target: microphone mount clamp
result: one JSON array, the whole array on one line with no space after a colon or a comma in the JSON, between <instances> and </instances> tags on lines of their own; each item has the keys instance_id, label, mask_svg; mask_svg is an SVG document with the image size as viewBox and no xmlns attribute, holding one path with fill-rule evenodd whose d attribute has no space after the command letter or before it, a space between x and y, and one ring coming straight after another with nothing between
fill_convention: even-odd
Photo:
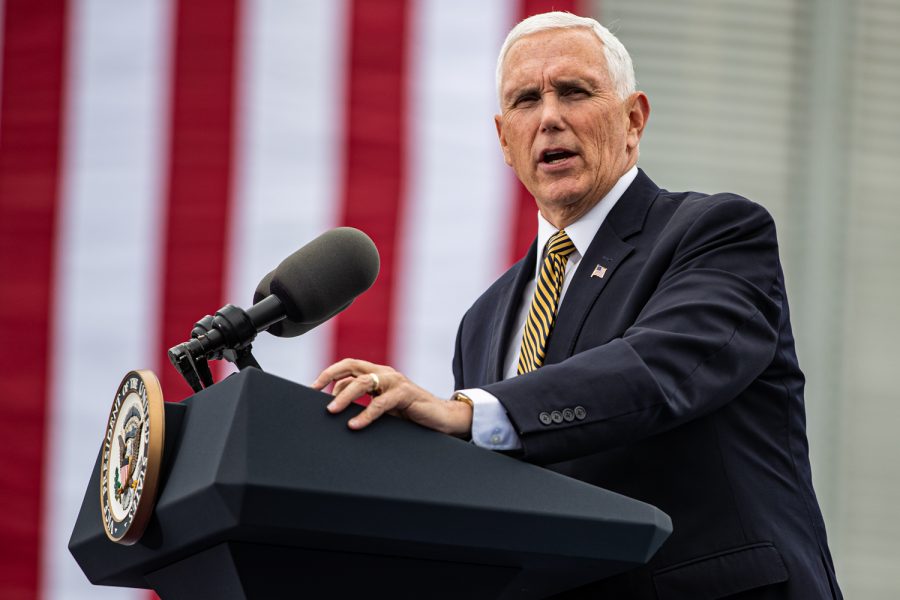
<instances>
[{"instance_id":1,"label":"microphone mount clamp","mask_svg":"<svg viewBox=\"0 0 900 600\"><path fill-rule=\"evenodd\" d=\"M256 338L257 328L250 316L241 308L228 304L221 308L214 316L206 315L195 324L191 332L191 339L168 350L169 360L196 393L214 384L208 361L224 359L236 365L239 370L252 367L262 370L259 364L253 356L251 342Z\"/></svg>"}]
</instances>

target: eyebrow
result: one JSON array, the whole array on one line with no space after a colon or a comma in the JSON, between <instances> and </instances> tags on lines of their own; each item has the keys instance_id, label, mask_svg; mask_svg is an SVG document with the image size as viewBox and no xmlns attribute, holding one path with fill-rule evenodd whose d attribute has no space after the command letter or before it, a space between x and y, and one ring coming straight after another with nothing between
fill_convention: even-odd
<instances>
[{"instance_id":1,"label":"eyebrow","mask_svg":"<svg viewBox=\"0 0 900 600\"><path fill-rule=\"evenodd\" d=\"M554 80L551 80L551 84L555 89L577 87L587 87L594 88L598 87L598 83L592 79L581 77L568 77Z\"/></svg>"},{"instance_id":2,"label":"eyebrow","mask_svg":"<svg viewBox=\"0 0 900 600\"><path fill-rule=\"evenodd\" d=\"M565 77L551 80L551 86L555 89L569 89L575 87L586 87L594 89L599 85L597 81L584 77ZM528 84L522 87L512 89L509 93L504 96L504 102L508 104L528 94L540 94L540 86L532 84Z\"/></svg>"},{"instance_id":3,"label":"eyebrow","mask_svg":"<svg viewBox=\"0 0 900 600\"><path fill-rule=\"evenodd\" d=\"M512 89L503 99L507 102L513 101L523 96L530 94L539 94L540 90L539 86L533 85L534 84Z\"/></svg>"}]
</instances>

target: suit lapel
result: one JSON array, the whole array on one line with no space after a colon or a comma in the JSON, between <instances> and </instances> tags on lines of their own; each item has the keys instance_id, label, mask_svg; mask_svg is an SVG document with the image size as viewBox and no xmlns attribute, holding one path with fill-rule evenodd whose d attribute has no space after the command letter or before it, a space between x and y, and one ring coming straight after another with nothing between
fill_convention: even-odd
<instances>
[{"instance_id":1,"label":"suit lapel","mask_svg":"<svg viewBox=\"0 0 900 600\"><path fill-rule=\"evenodd\" d=\"M523 292L527 282L533 279L536 266L536 238L532 243L525 257L512 268L518 270L515 274L510 285L503 290L496 308L495 316L492 321L495 325L492 331L488 356L487 372L490 384L500 381L504 378L503 368L506 353L515 323L515 318L518 313Z\"/></svg>"},{"instance_id":2,"label":"suit lapel","mask_svg":"<svg viewBox=\"0 0 900 600\"><path fill-rule=\"evenodd\" d=\"M557 319L550 337L545 364L560 362L571 355L575 342L590 309L618 268L633 251L633 246L619 239L611 227L604 223L577 267L557 315Z\"/></svg>"},{"instance_id":3,"label":"suit lapel","mask_svg":"<svg viewBox=\"0 0 900 600\"><path fill-rule=\"evenodd\" d=\"M638 176L622 196L601 226L575 271L557 315L557 319L550 337L545 364L560 362L572 354L579 334L589 311L623 262L631 255L635 247L624 240L641 231L650 207L660 190L640 169Z\"/></svg>"}]
</instances>

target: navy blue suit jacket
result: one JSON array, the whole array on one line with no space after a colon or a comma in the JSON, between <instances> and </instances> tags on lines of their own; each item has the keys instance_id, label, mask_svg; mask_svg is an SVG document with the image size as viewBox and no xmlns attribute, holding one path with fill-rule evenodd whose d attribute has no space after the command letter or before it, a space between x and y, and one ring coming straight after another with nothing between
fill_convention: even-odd
<instances>
[{"instance_id":1,"label":"navy blue suit jacket","mask_svg":"<svg viewBox=\"0 0 900 600\"><path fill-rule=\"evenodd\" d=\"M717 598L745 591L747 598L840 598L822 519L811 481L803 399L804 378L797 363L774 224L764 207L732 194L673 193L660 189L641 171L602 225L573 276L549 341L544 367L528 374L502 381L502 366L524 287L535 271L535 248L496 281L467 312L459 328L453 365L456 389L480 387L498 397L524 444L520 458L657 506L672 517L674 533L647 566L590 586L571 597L688 599ZM605 267L604 277L592 276L597 266Z\"/></svg>"}]
</instances>

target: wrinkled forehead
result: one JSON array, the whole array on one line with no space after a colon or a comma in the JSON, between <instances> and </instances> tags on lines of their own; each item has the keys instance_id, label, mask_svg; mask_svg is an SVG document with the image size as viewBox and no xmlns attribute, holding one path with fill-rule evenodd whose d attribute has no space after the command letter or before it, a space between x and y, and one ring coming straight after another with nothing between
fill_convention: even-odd
<instances>
[{"instance_id":1,"label":"wrinkled forehead","mask_svg":"<svg viewBox=\"0 0 900 600\"><path fill-rule=\"evenodd\" d=\"M587 27L575 27L572 28L543 30L524 36L512 44L508 50L503 62L501 84L501 89L506 90L509 85L520 85L523 79L529 79L539 75L551 76L555 73L581 76L603 81L608 80L608 73L602 41Z\"/></svg>"}]
</instances>

